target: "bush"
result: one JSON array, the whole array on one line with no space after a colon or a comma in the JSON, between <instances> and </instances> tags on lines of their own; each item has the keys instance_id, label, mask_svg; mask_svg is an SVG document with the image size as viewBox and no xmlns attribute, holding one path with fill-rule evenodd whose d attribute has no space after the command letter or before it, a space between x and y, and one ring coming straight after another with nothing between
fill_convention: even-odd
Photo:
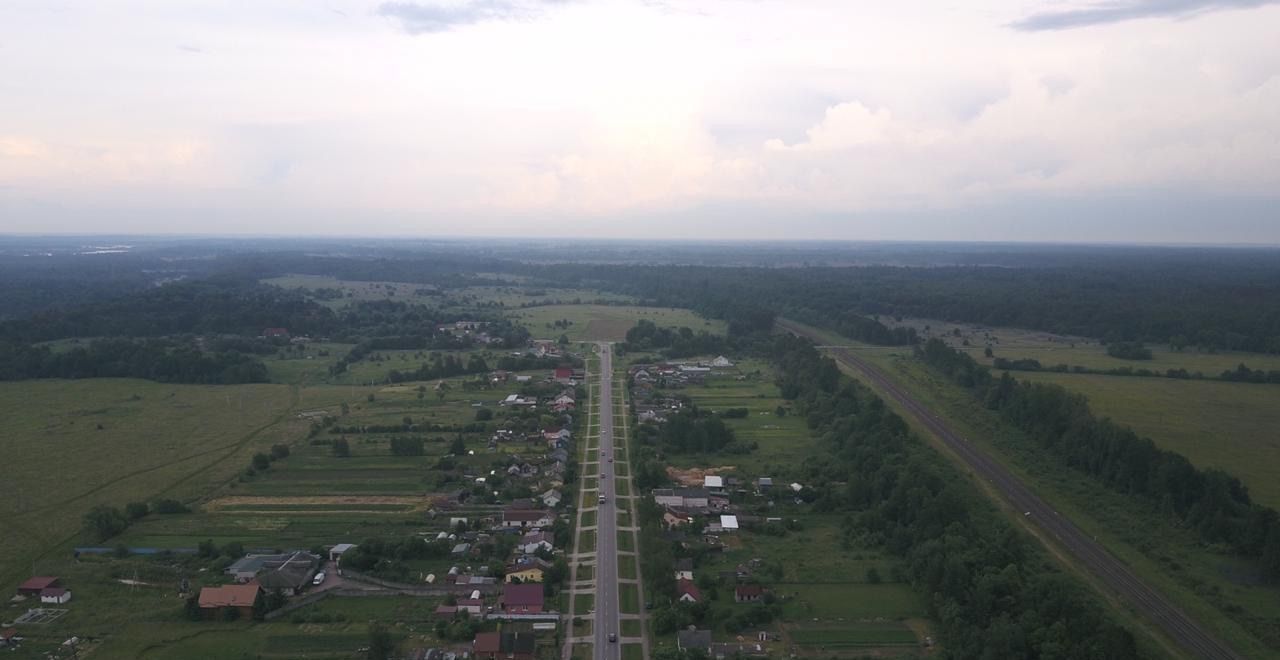
<instances>
[{"instance_id":1,"label":"bush","mask_svg":"<svg viewBox=\"0 0 1280 660\"><path fill-rule=\"evenodd\" d=\"M158 514L177 514L190 512L190 509L182 503L173 499L162 499L154 502L151 506L152 511Z\"/></svg>"},{"instance_id":2,"label":"bush","mask_svg":"<svg viewBox=\"0 0 1280 660\"><path fill-rule=\"evenodd\" d=\"M125 516L131 521L137 520L146 516L149 512L149 508L147 504L143 502L131 502L125 506Z\"/></svg>"},{"instance_id":3,"label":"bush","mask_svg":"<svg viewBox=\"0 0 1280 660\"><path fill-rule=\"evenodd\" d=\"M286 458L290 455L290 450L288 446L283 444L276 444L271 447L270 454L272 460L276 460Z\"/></svg>"}]
</instances>

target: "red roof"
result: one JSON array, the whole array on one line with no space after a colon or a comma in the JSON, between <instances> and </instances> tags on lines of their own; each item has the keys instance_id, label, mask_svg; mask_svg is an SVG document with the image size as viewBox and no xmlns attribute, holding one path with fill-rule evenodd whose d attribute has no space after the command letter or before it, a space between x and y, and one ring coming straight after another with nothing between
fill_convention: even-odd
<instances>
[{"instance_id":1,"label":"red roof","mask_svg":"<svg viewBox=\"0 0 1280 660\"><path fill-rule=\"evenodd\" d=\"M744 584L736 586L736 593L739 598L758 597L762 595L763 589L759 584Z\"/></svg>"},{"instance_id":2,"label":"red roof","mask_svg":"<svg viewBox=\"0 0 1280 660\"><path fill-rule=\"evenodd\" d=\"M30 578L18 587L18 591L39 591L49 587L54 586L58 583L59 579L58 577L39 576Z\"/></svg>"},{"instance_id":3,"label":"red roof","mask_svg":"<svg viewBox=\"0 0 1280 660\"><path fill-rule=\"evenodd\" d=\"M55 587L51 587L42 590L40 593L41 597L59 597L68 592L65 588Z\"/></svg>"},{"instance_id":4,"label":"red roof","mask_svg":"<svg viewBox=\"0 0 1280 660\"><path fill-rule=\"evenodd\" d=\"M199 607L204 608L229 607L251 607L257 599L260 589L259 585L255 583L240 585L228 585L202 588L199 597Z\"/></svg>"},{"instance_id":5,"label":"red roof","mask_svg":"<svg viewBox=\"0 0 1280 660\"><path fill-rule=\"evenodd\" d=\"M700 592L692 580L682 579L678 580L677 591L680 596L687 594L695 601L701 601L702 599Z\"/></svg>"},{"instance_id":6,"label":"red roof","mask_svg":"<svg viewBox=\"0 0 1280 660\"><path fill-rule=\"evenodd\" d=\"M571 378L573 375L573 368L562 367L554 369L554 377L558 379L561 378Z\"/></svg>"},{"instance_id":7,"label":"red roof","mask_svg":"<svg viewBox=\"0 0 1280 660\"><path fill-rule=\"evenodd\" d=\"M6 629L0 630L0 640L5 640L7 641L13 638L17 635L17 630L14 628L8 628Z\"/></svg>"},{"instance_id":8,"label":"red roof","mask_svg":"<svg viewBox=\"0 0 1280 660\"><path fill-rule=\"evenodd\" d=\"M503 601L504 607L536 606L541 607L544 603L544 588L542 584L531 583L527 584L505 584L503 592Z\"/></svg>"},{"instance_id":9,"label":"red roof","mask_svg":"<svg viewBox=\"0 0 1280 660\"><path fill-rule=\"evenodd\" d=\"M498 632L485 632L481 633L477 633L474 642L474 650L477 654L484 653L499 653L501 650L501 634Z\"/></svg>"},{"instance_id":10,"label":"red roof","mask_svg":"<svg viewBox=\"0 0 1280 660\"><path fill-rule=\"evenodd\" d=\"M263 330L263 336L269 337L288 336L288 332L287 329L280 327L271 327Z\"/></svg>"}]
</instances>

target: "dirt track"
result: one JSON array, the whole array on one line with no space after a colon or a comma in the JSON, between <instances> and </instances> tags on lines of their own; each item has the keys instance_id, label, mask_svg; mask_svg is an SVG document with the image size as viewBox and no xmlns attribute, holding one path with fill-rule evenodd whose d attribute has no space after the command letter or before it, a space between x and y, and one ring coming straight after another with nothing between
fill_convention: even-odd
<instances>
[{"instance_id":1,"label":"dirt track","mask_svg":"<svg viewBox=\"0 0 1280 660\"><path fill-rule=\"evenodd\" d=\"M835 359L856 370L904 408L934 434L979 477L991 484L1007 502L1059 543L1060 547L1118 595L1163 630L1176 643L1195 657L1217 660L1237 660L1242 658L1222 641L1205 630L1171 602L1136 576L1129 568L1073 523L1061 515L1031 491L1003 466L950 429L946 424L876 367L843 347L829 347L828 351ZM799 328L780 323L785 330L821 342L819 338L810 336Z\"/></svg>"}]
</instances>

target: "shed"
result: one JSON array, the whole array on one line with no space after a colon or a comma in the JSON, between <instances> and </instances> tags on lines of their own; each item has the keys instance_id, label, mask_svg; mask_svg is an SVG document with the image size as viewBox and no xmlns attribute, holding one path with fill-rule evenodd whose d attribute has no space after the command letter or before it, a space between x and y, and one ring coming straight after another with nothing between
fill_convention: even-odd
<instances>
[{"instance_id":1,"label":"shed","mask_svg":"<svg viewBox=\"0 0 1280 660\"><path fill-rule=\"evenodd\" d=\"M70 590L59 587L52 587L44 589L40 593L40 598L42 603L51 604L64 604L70 601L72 594Z\"/></svg>"},{"instance_id":2,"label":"shed","mask_svg":"<svg viewBox=\"0 0 1280 660\"><path fill-rule=\"evenodd\" d=\"M721 528L725 531L733 531L739 529L739 523L736 515L720 515L720 522Z\"/></svg>"},{"instance_id":3,"label":"shed","mask_svg":"<svg viewBox=\"0 0 1280 660\"><path fill-rule=\"evenodd\" d=\"M350 550L354 549L358 545L349 543L341 543L333 546L329 551L329 561L339 561L343 554Z\"/></svg>"},{"instance_id":4,"label":"shed","mask_svg":"<svg viewBox=\"0 0 1280 660\"><path fill-rule=\"evenodd\" d=\"M712 475L707 475L704 479L704 487L719 489L724 487L722 476Z\"/></svg>"},{"instance_id":5,"label":"shed","mask_svg":"<svg viewBox=\"0 0 1280 660\"><path fill-rule=\"evenodd\" d=\"M59 578L48 576L39 576L30 578L21 584L17 589L18 595L31 596L38 596L44 589L59 586Z\"/></svg>"}]
</instances>

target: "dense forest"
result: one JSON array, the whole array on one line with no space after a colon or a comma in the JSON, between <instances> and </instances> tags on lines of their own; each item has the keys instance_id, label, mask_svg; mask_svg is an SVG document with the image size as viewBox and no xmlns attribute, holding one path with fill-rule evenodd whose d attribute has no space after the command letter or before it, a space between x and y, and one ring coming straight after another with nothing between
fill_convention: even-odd
<instances>
[{"instance_id":1,"label":"dense forest","mask_svg":"<svg viewBox=\"0 0 1280 660\"><path fill-rule=\"evenodd\" d=\"M177 339L137 339L119 338L97 340L62 351L55 351L48 347L0 341L0 380L19 380L39 378L66 378L71 379L113 377L143 378L163 382L207 384L230 384L268 382L266 366L250 354L234 350L204 351L195 347L193 341Z\"/></svg>"},{"instance_id":2,"label":"dense forest","mask_svg":"<svg viewBox=\"0 0 1280 660\"><path fill-rule=\"evenodd\" d=\"M1085 397L1055 384L1019 382L1006 372L998 379L969 355L951 348L938 340L929 340L920 351L925 362L971 391L986 407L1042 445L1066 465L1086 473L1115 491L1145 497L1166 513L1176 517L1208 543L1223 544L1239 554L1257 561L1265 579L1280 582L1280 514L1252 502L1245 486L1238 479L1217 469L1197 469L1182 455L1158 448L1152 441L1091 412Z\"/></svg>"},{"instance_id":3,"label":"dense forest","mask_svg":"<svg viewBox=\"0 0 1280 660\"><path fill-rule=\"evenodd\" d=\"M723 337L712 334L704 330L696 333L688 327L673 328L661 327L646 319L642 319L625 334L626 341L622 347L624 351L660 350L665 357L676 358L723 353L726 349L726 343Z\"/></svg>"},{"instance_id":4,"label":"dense forest","mask_svg":"<svg viewBox=\"0 0 1280 660\"><path fill-rule=\"evenodd\" d=\"M824 453L806 460L807 481L823 493L814 506L819 510L846 513L845 537L883 548L904 560L912 583L929 598L931 616L939 622L943 645L950 657L1030 658L1137 658L1133 635L1110 621L1099 603L1078 581L1053 568L1034 543L985 505L942 457L909 432L907 424L867 388L839 376L838 369L806 340L780 335L769 351L790 399L822 441Z\"/></svg>"}]
</instances>

